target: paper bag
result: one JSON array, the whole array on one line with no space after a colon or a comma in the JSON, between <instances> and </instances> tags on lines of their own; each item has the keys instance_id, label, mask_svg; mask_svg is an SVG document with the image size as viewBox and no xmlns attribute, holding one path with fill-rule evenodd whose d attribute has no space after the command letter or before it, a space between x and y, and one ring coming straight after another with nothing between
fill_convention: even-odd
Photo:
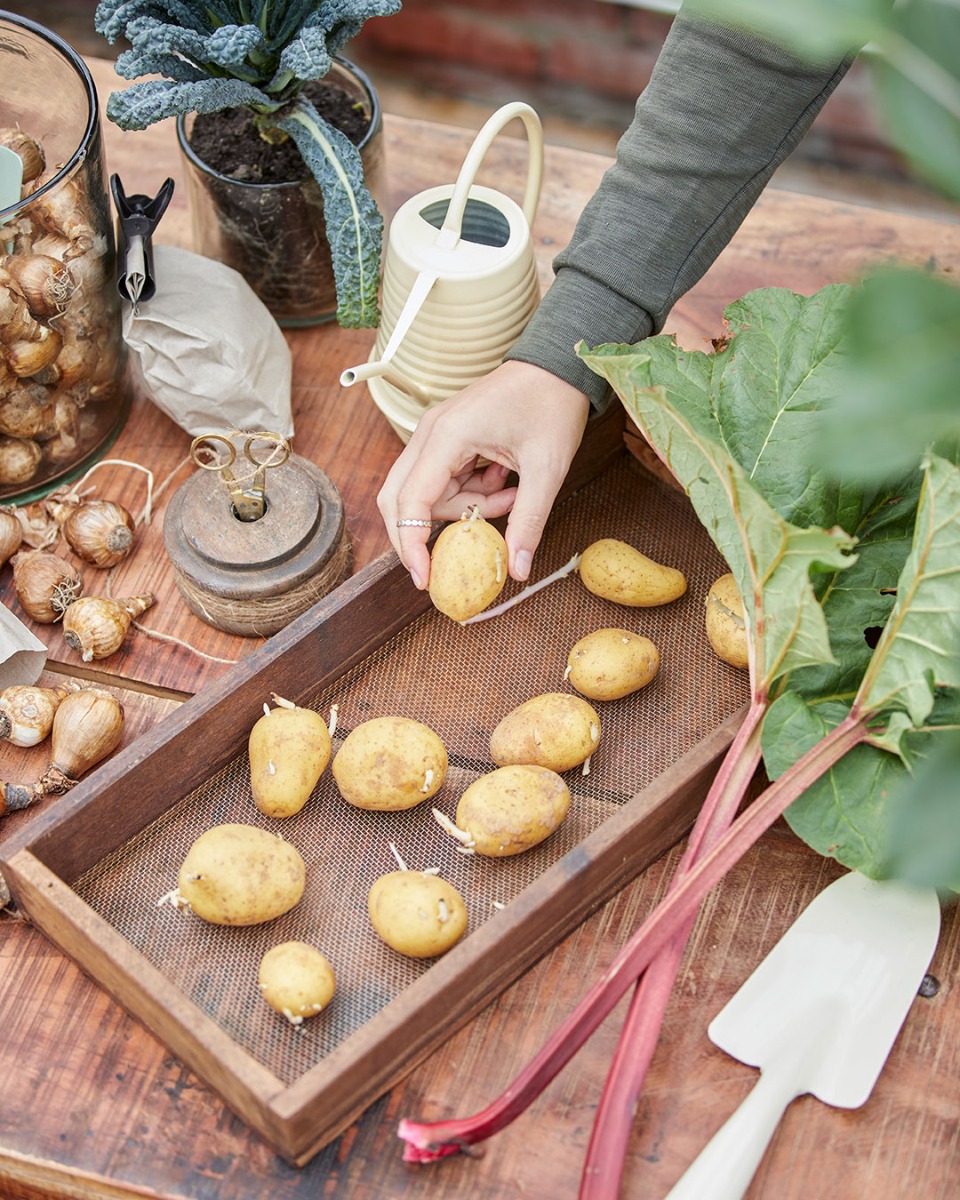
<instances>
[{"instance_id":1,"label":"paper bag","mask_svg":"<svg viewBox=\"0 0 960 1200\"><path fill-rule=\"evenodd\" d=\"M290 439L292 435L291 386L292 364L289 347L276 321L240 274L216 261L173 246L153 245L157 290L151 300L124 306L123 333L142 392L193 437L219 429L266 430Z\"/></svg>"},{"instance_id":2,"label":"paper bag","mask_svg":"<svg viewBox=\"0 0 960 1200\"><path fill-rule=\"evenodd\" d=\"M38 680L46 664L47 648L5 605L0 604L0 691L12 685L32 685Z\"/></svg>"}]
</instances>

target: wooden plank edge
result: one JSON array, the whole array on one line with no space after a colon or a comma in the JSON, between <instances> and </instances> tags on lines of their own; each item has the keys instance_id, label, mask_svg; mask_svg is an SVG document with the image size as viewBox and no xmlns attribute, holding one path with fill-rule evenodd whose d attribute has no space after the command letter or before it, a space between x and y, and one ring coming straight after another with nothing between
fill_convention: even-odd
<instances>
[{"instance_id":1,"label":"wooden plank edge","mask_svg":"<svg viewBox=\"0 0 960 1200\"><path fill-rule=\"evenodd\" d=\"M283 1142L284 1130L275 1123L270 1101L285 1084L240 1047L139 952L29 851L23 850L10 859L8 879L14 898L44 934L118 1002L211 1086L240 1117L271 1141Z\"/></svg>"}]
</instances>

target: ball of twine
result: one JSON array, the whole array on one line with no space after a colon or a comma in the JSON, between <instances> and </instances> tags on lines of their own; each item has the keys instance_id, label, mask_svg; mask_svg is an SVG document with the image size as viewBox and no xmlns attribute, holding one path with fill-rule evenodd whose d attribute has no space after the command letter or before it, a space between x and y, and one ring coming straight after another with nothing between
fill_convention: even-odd
<instances>
[{"instance_id":1,"label":"ball of twine","mask_svg":"<svg viewBox=\"0 0 960 1200\"><path fill-rule=\"evenodd\" d=\"M277 632L335 588L348 575L351 558L351 546L345 525L339 539L317 573L285 592L261 597L227 597L202 588L173 562L175 582L190 610L207 623L225 632L250 637L267 637Z\"/></svg>"}]
</instances>

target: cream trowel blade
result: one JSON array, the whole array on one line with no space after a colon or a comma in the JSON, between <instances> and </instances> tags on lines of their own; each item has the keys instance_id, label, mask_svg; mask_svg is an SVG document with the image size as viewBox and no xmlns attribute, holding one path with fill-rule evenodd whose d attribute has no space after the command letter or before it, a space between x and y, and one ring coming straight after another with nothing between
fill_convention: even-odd
<instances>
[{"instance_id":1,"label":"cream trowel blade","mask_svg":"<svg viewBox=\"0 0 960 1200\"><path fill-rule=\"evenodd\" d=\"M857 1108L868 1099L936 949L940 926L940 909L936 891L892 881L874 881L854 872L839 878L816 897L708 1027L710 1039L728 1054L762 1071L750 1095L710 1142L671 1191L667 1200L736 1200L744 1194L786 1107L798 1096L811 1094L832 1107Z\"/></svg>"}]
</instances>

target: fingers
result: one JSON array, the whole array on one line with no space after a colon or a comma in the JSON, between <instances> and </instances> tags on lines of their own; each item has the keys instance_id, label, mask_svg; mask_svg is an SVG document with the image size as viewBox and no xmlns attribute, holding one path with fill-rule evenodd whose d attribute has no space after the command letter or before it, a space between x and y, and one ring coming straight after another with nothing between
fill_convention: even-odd
<instances>
[{"instance_id":1,"label":"fingers","mask_svg":"<svg viewBox=\"0 0 960 1200\"><path fill-rule=\"evenodd\" d=\"M586 395L538 367L511 361L501 365L481 380L426 412L384 481L377 502L391 542L418 588L427 586L429 575L428 542L433 528L425 522L456 519L475 505L488 520L510 512L506 536L510 557L509 569L514 578L526 580L549 513L581 438L589 409ZM508 476L515 471L519 481L514 487Z\"/></svg>"}]
</instances>

